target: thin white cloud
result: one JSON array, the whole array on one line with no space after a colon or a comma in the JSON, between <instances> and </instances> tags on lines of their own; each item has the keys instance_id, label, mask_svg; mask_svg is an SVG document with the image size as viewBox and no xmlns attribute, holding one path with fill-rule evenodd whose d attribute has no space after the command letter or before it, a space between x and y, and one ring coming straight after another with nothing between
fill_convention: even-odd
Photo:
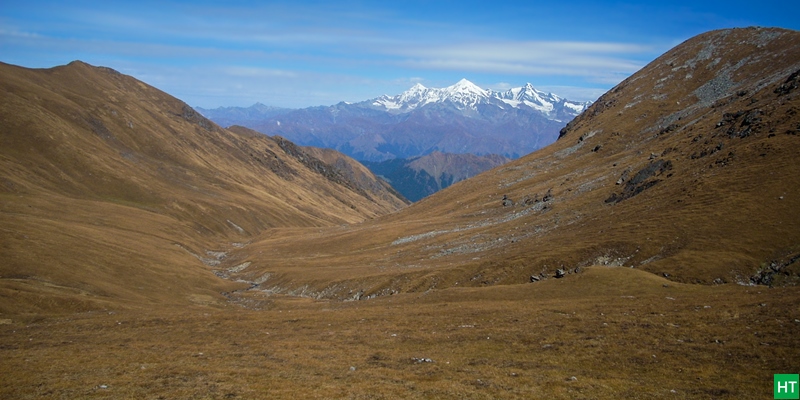
<instances>
[{"instance_id":1,"label":"thin white cloud","mask_svg":"<svg viewBox=\"0 0 800 400\"><path fill-rule=\"evenodd\" d=\"M387 53L398 58L397 63L410 68L524 75L552 75L585 76L601 80L615 79L620 75L627 75L640 69L645 64L639 59L650 58L654 50L648 46L624 43L580 42L512 41L503 42L485 42L410 46L387 49Z\"/></svg>"},{"instance_id":2,"label":"thin white cloud","mask_svg":"<svg viewBox=\"0 0 800 400\"><path fill-rule=\"evenodd\" d=\"M196 104L260 102L291 106L332 104L341 100L357 101L383 94L396 94L419 82L431 87L449 85L463 77L474 81L501 82L492 87L498 89L520 86L527 81L535 85L556 82L571 85L603 86L616 84L651 60L657 49L629 43L574 41L506 40L506 28L406 12L407 8L357 7L340 3L321 4L275 3L252 5L224 5L167 1L157 7L102 5L91 7L56 2L48 11L52 19L33 22L0 18L0 37L7 57L24 65L27 57L46 67L49 60L67 62L77 58L95 64L121 69Z\"/></svg>"},{"instance_id":3,"label":"thin white cloud","mask_svg":"<svg viewBox=\"0 0 800 400\"><path fill-rule=\"evenodd\" d=\"M42 37L41 35L21 30L14 27L4 27L0 26L0 38L5 37L4 41L14 39L37 39Z\"/></svg>"},{"instance_id":4,"label":"thin white cloud","mask_svg":"<svg viewBox=\"0 0 800 400\"><path fill-rule=\"evenodd\" d=\"M500 82L488 85L488 88L493 90L500 91L504 91L510 89L514 87L515 86L510 83L506 82Z\"/></svg>"}]
</instances>

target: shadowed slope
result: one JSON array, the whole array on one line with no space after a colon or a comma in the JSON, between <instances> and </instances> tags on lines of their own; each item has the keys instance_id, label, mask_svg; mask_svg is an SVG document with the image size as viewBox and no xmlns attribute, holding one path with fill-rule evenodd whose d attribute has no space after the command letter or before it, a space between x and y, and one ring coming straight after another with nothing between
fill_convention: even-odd
<instances>
[{"instance_id":1,"label":"shadowed slope","mask_svg":"<svg viewBox=\"0 0 800 400\"><path fill-rule=\"evenodd\" d=\"M506 163L511 160L499 155L488 155L480 156L472 154L456 154L435 151L426 155L409 159L395 159L379 162L371 162L365 161L364 164L377 174L389 181L391 185L411 201L417 201L453 184L477 175L482 172Z\"/></svg>"},{"instance_id":2,"label":"shadowed slope","mask_svg":"<svg viewBox=\"0 0 800 400\"><path fill-rule=\"evenodd\" d=\"M777 29L736 29L706 33L679 45L610 91L563 130L559 141L545 149L455 185L400 212L359 226L333 228L310 235L264 237L236 256L253 261L251 267L237 276L274 291L346 298L455 286L529 282L531 276L554 276L559 268L567 273L591 265L622 265L641 269L685 282L762 284L764 275L796 284L800 243L800 165L800 129L798 75L800 68L800 33Z\"/></svg>"},{"instance_id":3,"label":"shadowed slope","mask_svg":"<svg viewBox=\"0 0 800 400\"><path fill-rule=\"evenodd\" d=\"M2 85L0 148L1 241L5 262L0 269L0 284L4 308L31 302L16 292L23 291L35 297L38 290L62 292L67 298L79 293L79 302L94 296L165 301L182 301L198 292L219 297L223 284L204 265L216 265L227 250L269 228L291 226L319 226L357 222L398 209L404 203L385 191L372 195L314 169L287 153L287 147L265 136L223 130L180 101L141 82L108 69L75 62L67 66L43 70L31 70L8 65L1 65Z\"/></svg>"}]
</instances>

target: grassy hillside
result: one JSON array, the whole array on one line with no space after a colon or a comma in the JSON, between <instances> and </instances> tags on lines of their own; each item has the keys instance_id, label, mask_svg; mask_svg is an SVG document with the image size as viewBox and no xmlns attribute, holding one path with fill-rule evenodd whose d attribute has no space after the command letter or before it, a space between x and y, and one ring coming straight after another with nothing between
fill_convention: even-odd
<instances>
[{"instance_id":1,"label":"grassy hillside","mask_svg":"<svg viewBox=\"0 0 800 400\"><path fill-rule=\"evenodd\" d=\"M595 265L614 265L638 268L679 282L749 284L764 274L796 284L800 238L800 165L794 161L800 154L797 81L800 68L800 45L797 32L765 29L741 29L713 32L699 36L670 51L599 99L592 107L566 127L556 144L453 186L390 216L356 226L329 228L311 236L304 232L262 237L236 256L253 261L253 266L238 276L245 281L271 276L263 285L291 292L301 286L321 297L345 297L361 291L367 295L468 285L515 284L529 282L530 276L554 276L558 269L569 271Z\"/></svg>"},{"instance_id":2,"label":"grassy hillside","mask_svg":"<svg viewBox=\"0 0 800 400\"><path fill-rule=\"evenodd\" d=\"M310 156L303 162L286 151L291 147L259 134L221 129L175 98L115 71L76 62L66 66L36 71L3 64L0 140L2 251L7 261L0 268L2 311L60 310L60 298L78 310L88 302L114 300L179 303L198 298L222 299L220 293L233 285L219 280L211 271L230 249L235 249L267 229L289 226L325 226L362 221L403 207L402 201L380 187L369 193L342 178L310 168Z\"/></svg>"}]
</instances>

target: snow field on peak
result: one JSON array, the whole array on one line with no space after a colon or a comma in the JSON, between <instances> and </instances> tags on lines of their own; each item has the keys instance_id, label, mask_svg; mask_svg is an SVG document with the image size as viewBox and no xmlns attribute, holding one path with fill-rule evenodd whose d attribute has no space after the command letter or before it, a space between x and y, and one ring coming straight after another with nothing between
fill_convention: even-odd
<instances>
[{"instance_id":1,"label":"snow field on peak","mask_svg":"<svg viewBox=\"0 0 800 400\"><path fill-rule=\"evenodd\" d=\"M468 109L477 110L478 104L490 104L497 100L514 108L526 106L538 111L549 117L555 117L557 105L567 108L568 112L578 114L584 110L590 103L582 103L569 101L551 93L547 93L536 90L530 83L523 87L513 88L503 92L483 89L465 78L455 84L444 88L428 88L419 83L399 95L393 96L384 95L374 100L371 104L376 107L381 107L388 111L401 112L409 112L417 108L428 104L450 102L460 109ZM495 106L502 107L500 103L494 102Z\"/></svg>"}]
</instances>

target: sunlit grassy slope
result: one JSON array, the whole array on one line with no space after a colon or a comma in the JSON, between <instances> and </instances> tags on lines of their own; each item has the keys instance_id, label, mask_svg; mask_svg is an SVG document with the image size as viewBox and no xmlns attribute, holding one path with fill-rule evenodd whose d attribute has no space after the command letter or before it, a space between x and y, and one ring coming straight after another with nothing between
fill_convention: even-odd
<instances>
[{"instance_id":1,"label":"sunlit grassy slope","mask_svg":"<svg viewBox=\"0 0 800 400\"><path fill-rule=\"evenodd\" d=\"M221 298L220 292L233 285L217 278L208 267L218 263L224 252L250 241L257 233L277 227L320 226L357 222L398 209L405 204L378 184L370 186L346 179L332 167L297 150L295 145L242 129L222 130L176 99L141 82L105 68L74 62L67 66L44 70L31 70L8 65L1 65L0 146L0 245L4 261L0 267L0 312L82 309L90 301L178 303L207 296Z\"/></svg>"}]
</instances>

